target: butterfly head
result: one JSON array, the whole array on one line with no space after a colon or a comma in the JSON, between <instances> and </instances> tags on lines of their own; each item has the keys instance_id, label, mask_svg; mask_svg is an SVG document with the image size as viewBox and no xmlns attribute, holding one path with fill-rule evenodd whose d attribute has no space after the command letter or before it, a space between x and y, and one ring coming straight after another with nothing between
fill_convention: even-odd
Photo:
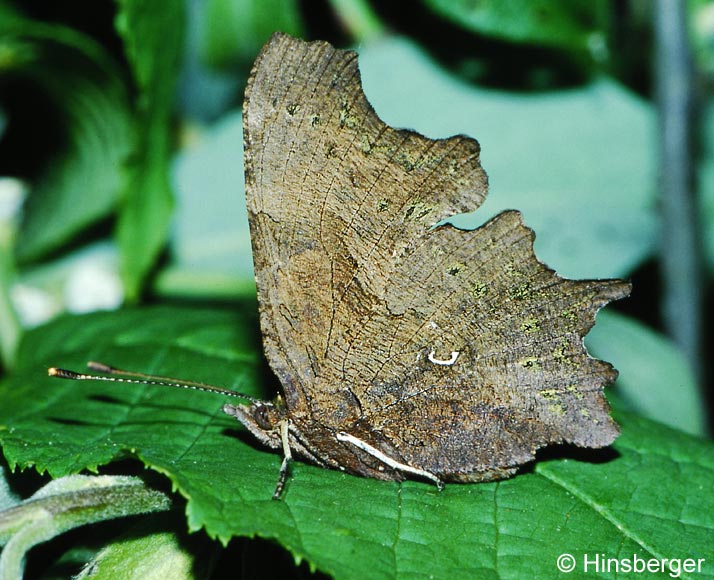
<instances>
[{"instance_id":1,"label":"butterfly head","mask_svg":"<svg viewBox=\"0 0 714 580\"><path fill-rule=\"evenodd\" d=\"M237 419L242 424L262 443L273 448L279 448L281 444L280 433L280 425L286 417L287 410L282 399L279 395L274 401L253 401L248 404L242 405L227 404L223 406L223 411Z\"/></svg>"},{"instance_id":2,"label":"butterfly head","mask_svg":"<svg viewBox=\"0 0 714 580\"><path fill-rule=\"evenodd\" d=\"M281 399L279 396L274 402L262 401L254 402L249 405L249 411L256 424L262 429L266 431L275 431L279 423L285 416L285 409Z\"/></svg>"}]
</instances>

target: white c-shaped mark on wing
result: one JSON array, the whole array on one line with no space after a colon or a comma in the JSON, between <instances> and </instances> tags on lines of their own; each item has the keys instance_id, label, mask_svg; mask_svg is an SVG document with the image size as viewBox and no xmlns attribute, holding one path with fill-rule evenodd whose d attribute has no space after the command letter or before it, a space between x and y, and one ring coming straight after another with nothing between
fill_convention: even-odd
<instances>
[{"instance_id":1,"label":"white c-shaped mark on wing","mask_svg":"<svg viewBox=\"0 0 714 580\"><path fill-rule=\"evenodd\" d=\"M453 365L456 361L459 355L459 351L452 351L450 359L441 359L435 358L435 350L432 350L428 356L428 360L433 363L439 365L445 366L449 366Z\"/></svg>"}]
</instances>

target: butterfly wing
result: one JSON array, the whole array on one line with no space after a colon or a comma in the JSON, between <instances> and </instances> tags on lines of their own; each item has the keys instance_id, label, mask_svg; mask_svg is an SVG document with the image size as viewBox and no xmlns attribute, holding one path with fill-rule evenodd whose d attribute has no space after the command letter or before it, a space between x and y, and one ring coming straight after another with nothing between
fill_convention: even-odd
<instances>
[{"instance_id":1,"label":"butterfly wing","mask_svg":"<svg viewBox=\"0 0 714 580\"><path fill-rule=\"evenodd\" d=\"M562 279L534 258L531 231L523 225L518 212L505 212L473 232L432 226L450 215L476 209L487 195L487 178L479 163L479 143L463 135L435 141L411 131L393 129L380 121L363 94L355 52L336 50L324 42L305 43L277 33L259 56L248 84L244 114L247 198L266 358L283 385L287 408L302 429L305 447L353 471L373 475L373 461L366 457L347 458L324 434L345 430L397 460L451 479L475 480L504 475L547 443L565 441L588 446L606 446L618 434L601 389L616 376L611 366L588 356L581 342L601 306L630 292L628 284L617 281L572 281Z\"/></svg>"}]
</instances>

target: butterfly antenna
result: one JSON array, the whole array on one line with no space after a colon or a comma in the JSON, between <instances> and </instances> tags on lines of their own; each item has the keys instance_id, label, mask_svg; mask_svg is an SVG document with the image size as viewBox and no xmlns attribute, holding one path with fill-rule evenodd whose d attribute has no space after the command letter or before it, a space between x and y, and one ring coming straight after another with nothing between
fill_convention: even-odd
<instances>
[{"instance_id":1,"label":"butterfly antenna","mask_svg":"<svg viewBox=\"0 0 714 580\"><path fill-rule=\"evenodd\" d=\"M92 374L82 373L62 368L52 367L48 369L48 375L52 377L73 380L101 381L162 386L187 389L223 395L247 400L251 402L259 402L259 400L251 396L205 383L123 370L97 361L89 361L86 366L91 370L102 374Z\"/></svg>"}]
</instances>

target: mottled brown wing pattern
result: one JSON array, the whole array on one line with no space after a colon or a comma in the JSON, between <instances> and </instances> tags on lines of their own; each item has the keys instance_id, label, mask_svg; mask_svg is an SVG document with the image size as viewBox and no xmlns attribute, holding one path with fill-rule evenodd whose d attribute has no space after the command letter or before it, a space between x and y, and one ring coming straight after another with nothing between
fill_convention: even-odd
<instances>
[{"instance_id":1,"label":"mottled brown wing pattern","mask_svg":"<svg viewBox=\"0 0 714 580\"><path fill-rule=\"evenodd\" d=\"M601 389L617 375L611 366L588 356L581 342L601 306L628 293L630 285L617 281L572 281L562 279L534 258L532 236L517 212L505 212L474 232L432 226L447 216L476 209L486 196L487 180L479 162L479 143L463 136L433 141L413 132L389 128L375 114L362 91L355 53L336 50L326 43L307 43L276 34L257 60L246 93L245 120L247 196L266 357L282 383L288 411L309 441L312 423L316 439L332 432L348 432L397 460L452 480L476 480L504 476L547 443L566 441L587 446L606 446L617 434ZM324 456L324 441L312 444L313 453Z\"/></svg>"},{"instance_id":2,"label":"mottled brown wing pattern","mask_svg":"<svg viewBox=\"0 0 714 580\"><path fill-rule=\"evenodd\" d=\"M617 281L572 281L562 279L533 258L531 231L523 226L517 212L505 212L474 233L443 229L433 232L435 245L450 254L450 260L438 261L438 269L426 272L411 283L431 298L399 305L404 311L399 324L401 331L392 343L389 360L358 394L366 418L359 422L394 447L392 453L408 464L419 465L436 474L472 474L474 479L488 478L492 470L518 465L533 458L535 450L549 443L568 442L591 447L607 446L618 434L601 389L617 375L609 364L590 358L582 346L582 336L591 328L598 308L628 291L628 285ZM365 324L355 342L365 344L361 335L379 336L375 326L387 325L386 320L376 319Z\"/></svg>"},{"instance_id":3,"label":"mottled brown wing pattern","mask_svg":"<svg viewBox=\"0 0 714 580\"><path fill-rule=\"evenodd\" d=\"M285 374L305 385L314 381L329 349L343 348L337 325L352 327L357 313L349 312L346 321L333 319L339 303L349 301L370 305L373 295L383 295L392 264L398 262L399 254L422 243L429 227L443 217L477 207L486 195L486 177L478 162L478 143L462 136L435 142L412 132L392 130L378 119L362 93L355 53L336 50L324 42L304 43L283 35L275 35L258 58L246 94L244 128L246 151L247 196L256 273L268 357L281 380Z\"/></svg>"}]
</instances>

